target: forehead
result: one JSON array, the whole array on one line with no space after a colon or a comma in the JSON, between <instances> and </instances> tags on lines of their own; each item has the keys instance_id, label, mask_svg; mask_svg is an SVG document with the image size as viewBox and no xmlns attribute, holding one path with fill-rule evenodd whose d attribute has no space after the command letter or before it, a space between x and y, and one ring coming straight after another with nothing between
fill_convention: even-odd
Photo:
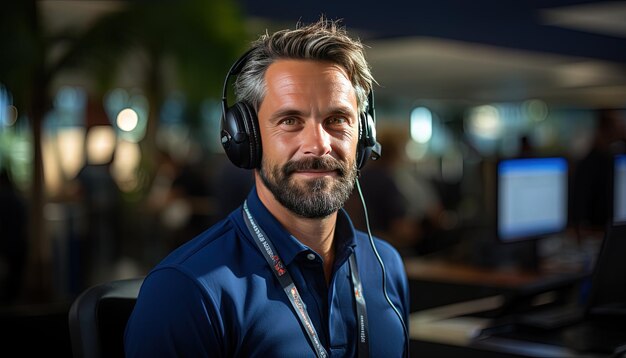
<instances>
[{"instance_id":1,"label":"forehead","mask_svg":"<svg viewBox=\"0 0 626 358\"><path fill-rule=\"evenodd\" d=\"M350 83L349 78L345 69L339 65L328 61L299 59L278 59L269 66L266 72L266 77L283 76L289 75L304 79L315 79L321 76L327 79L344 80Z\"/></svg>"},{"instance_id":2,"label":"forehead","mask_svg":"<svg viewBox=\"0 0 626 358\"><path fill-rule=\"evenodd\" d=\"M319 91L333 94L333 96L343 96L356 101L356 96L354 88L345 70L340 66L331 62L308 60L284 59L280 59L271 64L268 68L265 74L266 88L267 89L266 96L278 95L282 97L292 95L304 94L309 96L314 92Z\"/></svg>"}]
</instances>

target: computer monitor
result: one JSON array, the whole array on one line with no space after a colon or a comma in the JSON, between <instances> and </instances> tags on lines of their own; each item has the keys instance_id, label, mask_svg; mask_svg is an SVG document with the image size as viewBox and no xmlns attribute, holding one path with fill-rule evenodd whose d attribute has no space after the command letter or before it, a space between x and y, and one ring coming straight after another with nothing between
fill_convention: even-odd
<instances>
[{"instance_id":1,"label":"computer monitor","mask_svg":"<svg viewBox=\"0 0 626 358\"><path fill-rule=\"evenodd\" d=\"M626 154L622 154L614 156L613 175L613 213L612 218L613 224L626 224Z\"/></svg>"},{"instance_id":2,"label":"computer monitor","mask_svg":"<svg viewBox=\"0 0 626 358\"><path fill-rule=\"evenodd\" d=\"M568 162L562 157L542 157L540 158L513 158L499 160L497 166L496 216L497 238L502 242L514 242L539 238L564 231L567 226L568 170Z\"/></svg>"}]
</instances>

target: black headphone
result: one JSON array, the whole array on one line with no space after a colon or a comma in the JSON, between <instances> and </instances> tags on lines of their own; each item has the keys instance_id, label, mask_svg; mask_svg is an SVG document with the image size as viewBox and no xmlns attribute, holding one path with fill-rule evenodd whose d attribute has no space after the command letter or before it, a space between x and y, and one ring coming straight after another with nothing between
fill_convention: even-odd
<instances>
[{"instance_id":1,"label":"black headphone","mask_svg":"<svg viewBox=\"0 0 626 358\"><path fill-rule=\"evenodd\" d=\"M232 106L228 106L227 99L227 93L229 78L239 74L251 56L252 50L249 50L232 65L225 79L223 89L221 127L220 133L222 145L229 159L238 167L249 169L259 168L261 163L262 147L256 110L247 103L243 102L237 102ZM357 168L361 169L369 158L376 160L381 156L381 146L376 140L374 98L372 89L368 95L368 106L365 112L359 116L359 136L356 160Z\"/></svg>"}]
</instances>

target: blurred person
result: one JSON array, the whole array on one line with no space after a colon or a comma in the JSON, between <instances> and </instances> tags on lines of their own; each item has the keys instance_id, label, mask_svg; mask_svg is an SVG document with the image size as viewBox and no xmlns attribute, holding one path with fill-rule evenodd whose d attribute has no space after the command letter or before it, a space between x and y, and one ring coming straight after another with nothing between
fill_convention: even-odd
<instances>
[{"instance_id":1,"label":"blurred person","mask_svg":"<svg viewBox=\"0 0 626 358\"><path fill-rule=\"evenodd\" d=\"M27 258L28 248L27 228L28 216L26 203L24 199L19 193L6 168L0 168L0 303L12 304L16 302L20 295L23 282L23 276Z\"/></svg>"},{"instance_id":2,"label":"blurred person","mask_svg":"<svg viewBox=\"0 0 626 358\"><path fill-rule=\"evenodd\" d=\"M595 130L592 145L589 151L574 167L572 190L572 219L577 230L602 233L609 222L612 203L612 176L613 158L615 154L624 153L624 147L626 136L626 119L623 114L625 112L615 109L599 109L596 113L597 117Z\"/></svg>"},{"instance_id":3,"label":"blurred person","mask_svg":"<svg viewBox=\"0 0 626 358\"><path fill-rule=\"evenodd\" d=\"M254 185L254 174L248 170L233 165L224 154L220 159L213 182L213 196L215 200L216 212L215 217L219 220L225 217L231 212L241 205L246 198L250 190Z\"/></svg>"},{"instance_id":4,"label":"blurred person","mask_svg":"<svg viewBox=\"0 0 626 358\"><path fill-rule=\"evenodd\" d=\"M214 210L211 197L209 181L208 177L200 167L198 163L184 163L180 168L178 175L175 177L170 189L169 201L165 208L163 218L174 231L174 233L168 245L169 251L187 242L191 238L199 234L206 229Z\"/></svg>"},{"instance_id":5,"label":"blurred person","mask_svg":"<svg viewBox=\"0 0 626 358\"><path fill-rule=\"evenodd\" d=\"M222 142L231 160L238 166L253 169L255 184L244 203L226 218L170 254L147 275L125 331L125 348L127 357L182 356L301 357L354 356L397 357L408 354L408 340L405 322L408 315L408 285L401 258L392 245L355 230L342 206L352 191L358 171L376 148L371 122L367 120L368 98L373 80L360 42L349 37L337 22L322 18L316 23L261 36L247 53L234 64L226 77L224 93L230 76L237 76L235 85L238 102L229 108L224 97ZM376 252L384 263L378 261Z\"/></svg>"},{"instance_id":6,"label":"blurred person","mask_svg":"<svg viewBox=\"0 0 626 358\"><path fill-rule=\"evenodd\" d=\"M536 155L534 146L531 139L529 135L522 135L519 139L519 154L518 156L522 158L531 158L535 156Z\"/></svg>"},{"instance_id":7,"label":"blurred person","mask_svg":"<svg viewBox=\"0 0 626 358\"><path fill-rule=\"evenodd\" d=\"M85 283L105 281L110 276L114 269L115 261L121 256L123 241L121 235L122 201L121 192L111 173L111 167L114 156L114 146L100 146L103 140L101 128L91 127L87 133L86 144L87 160L85 165L81 168L72 184L72 194L80 201L87 219L83 222L82 245L83 256L80 260L90 266L83 273Z\"/></svg>"},{"instance_id":8,"label":"blurred person","mask_svg":"<svg viewBox=\"0 0 626 358\"><path fill-rule=\"evenodd\" d=\"M144 237L144 245L147 249L142 250L145 260L152 265L161 260L171 249L171 243L176 232L187 222L190 212L187 204L180 205L173 204L176 200L176 190L172 190L176 178L180 175L181 165L169 152L160 149L157 153L157 162L155 174L150 186L145 202L145 207L147 211L147 233Z\"/></svg>"},{"instance_id":9,"label":"blurred person","mask_svg":"<svg viewBox=\"0 0 626 358\"><path fill-rule=\"evenodd\" d=\"M171 251L206 229L214 210L211 200L209 180L195 161L187 161L175 158L167 152L161 152L158 167L147 198L147 207L157 220L151 231L161 231L154 233L167 252Z\"/></svg>"},{"instance_id":10,"label":"blurred person","mask_svg":"<svg viewBox=\"0 0 626 358\"><path fill-rule=\"evenodd\" d=\"M391 243L405 256L424 254L429 253L440 246L434 241L438 240L435 234L441 230L441 221L445 211L436 189L432 183L415 169L415 163L409 161L406 155L406 145L408 140L405 129L389 127L379 131L379 141L385 150L385 156L363 170L361 182L365 195L368 199L368 208L371 219L371 227L377 234Z\"/></svg>"},{"instance_id":11,"label":"blurred person","mask_svg":"<svg viewBox=\"0 0 626 358\"><path fill-rule=\"evenodd\" d=\"M410 203L408 198L402 191L395 175L398 167L402 165L404 148L402 136L398 137L398 133L390 129L380 129L377 139L385 151L383 156L363 169L360 180L363 193L367 200L370 226L374 234L389 242L404 255L412 255L419 240L420 232L419 222L410 217L409 210ZM353 214L356 226L364 229L365 222L358 196L354 194L349 204L349 209Z\"/></svg>"}]
</instances>

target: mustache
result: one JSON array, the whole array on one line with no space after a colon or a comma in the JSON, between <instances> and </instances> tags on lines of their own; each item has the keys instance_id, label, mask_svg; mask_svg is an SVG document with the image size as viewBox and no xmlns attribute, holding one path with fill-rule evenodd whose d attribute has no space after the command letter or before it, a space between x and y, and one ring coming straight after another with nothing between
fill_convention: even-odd
<instances>
[{"instance_id":1,"label":"mustache","mask_svg":"<svg viewBox=\"0 0 626 358\"><path fill-rule=\"evenodd\" d=\"M294 171L311 170L319 170L336 171L340 176L344 176L348 169L345 164L331 157L312 157L299 160L290 160L284 165L282 170L284 175L287 176L291 175Z\"/></svg>"}]
</instances>

